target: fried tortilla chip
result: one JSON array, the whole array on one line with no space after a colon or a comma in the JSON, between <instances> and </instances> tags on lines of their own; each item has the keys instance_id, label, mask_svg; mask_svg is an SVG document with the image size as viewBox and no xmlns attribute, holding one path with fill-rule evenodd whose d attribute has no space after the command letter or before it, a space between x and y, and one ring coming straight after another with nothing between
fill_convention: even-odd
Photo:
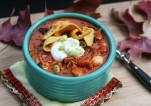
<instances>
[{"instance_id":1,"label":"fried tortilla chip","mask_svg":"<svg viewBox=\"0 0 151 106\"><path fill-rule=\"evenodd\" d=\"M79 35L76 34L80 31L77 29L73 29L75 30L71 31L70 36L75 39L79 40L83 38L84 36L84 34L82 35L83 34Z\"/></svg>"},{"instance_id":2,"label":"fried tortilla chip","mask_svg":"<svg viewBox=\"0 0 151 106\"><path fill-rule=\"evenodd\" d=\"M83 26L82 33L78 35L79 30L77 29L73 29L75 30L71 31L70 36L74 38L74 39L78 39L79 40L84 38L85 36L90 36L91 35L92 37L91 33L94 34L94 30L92 28L84 27ZM91 40L88 39L93 39L93 37L87 38L89 37L86 37L86 41L88 41L86 43L90 45L91 43L90 44ZM92 41L92 43L93 43L93 42Z\"/></svg>"},{"instance_id":3,"label":"fried tortilla chip","mask_svg":"<svg viewBox=\"0 0 151 106\"><path fill-rule=\"evenodd\" d=\"M47 52L50 52L51 46L51 44L61 39L59 38L61 37L56 37L52 36L48 38L44 41L43 48L43 50Z\"/></svg>"},{"instance_id":4,"label":"fried tortilla chip","mask_svg":"<svg viewBox=\"0 0 151 106\"><path fill-rule=\"evenodd\" d=\"M69 32L75 29L79 29L77 30L80 31L82 30L75 24L69 23L71 24L67 25L64 27L60 29L54 33L54 36L60 36L64 34L65 32Z\"/></svg>"},{"instance_id":5,"label":"fried tortilla chip","mask_svg":"<svg viewBox=\"0 0 151 106\"><path fill-rule=\"evenodd\" d=\"M57 31L61 28L65 28L64 27L70 24L70 22L66 21L59 21L53 24L52 25L51 29L49 30L43 38L45 40L51 36Z\"/></svg>"},{"instance_id":6,"label":"fried tortilla chip","mask_svg":"<svg viewBox=\"0 0 151 106\"><path fill-rule=\"evenodd\" d=\"M70 24L70 22L68 21L58 21L61 23L61 27L59 28L62 28Z\"/></svg>"},{"instance_id":7,"label":"fried tortilla chip","mask_svg":"<svg viewBox=\"0 0 151 106\"><path fill-rule=\"evenodd\" d=\"M84 36L84 39L87 45L88 46L92 46L94 39L94 29L86 27L83 28L84 32L86 32L87 35Z\"/></svg>"},{"instance_id":8,"label":"fried tortilla chip","mask_svg":"<svg viewBox=\"0 0 151 106\"><path fill-rule=\"evenodd\" d=\"M43 38L45 40L55 33L58 29L59 31L60 26L61 28L61 24L62 23L58 22L54 24L53 23L51 29L49 30Z\"/></svg>"}]
</instances>

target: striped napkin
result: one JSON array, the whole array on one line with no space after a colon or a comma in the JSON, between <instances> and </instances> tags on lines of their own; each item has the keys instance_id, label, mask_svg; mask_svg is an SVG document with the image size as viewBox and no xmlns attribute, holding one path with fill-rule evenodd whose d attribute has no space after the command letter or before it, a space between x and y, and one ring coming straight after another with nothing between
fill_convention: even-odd
<instances>
[{"instance_id":1,"label":"striped napkin","mask_svg":"<svg viewBox=\"0 0 151 106\"><path fill-rule=\"evenodd\" d=\"M122 87L122 83L116 78L115 78L113 74L110 73L109 76L108 80L105 86L93 95L85 100L71 103L65 103L57 101L51 100L41 95L36 91L34 89L30 84L27 79L25 74L24 65L24 61L20 61L16 63L8 68L1 71L0 76L2 81L10 91L11 92L13 93L21 99L23 104L27 105L28 106L98 106L102 104L111 98L114 93L116 93L117 89L121 88Z\"/></svg>"}]
</instances>

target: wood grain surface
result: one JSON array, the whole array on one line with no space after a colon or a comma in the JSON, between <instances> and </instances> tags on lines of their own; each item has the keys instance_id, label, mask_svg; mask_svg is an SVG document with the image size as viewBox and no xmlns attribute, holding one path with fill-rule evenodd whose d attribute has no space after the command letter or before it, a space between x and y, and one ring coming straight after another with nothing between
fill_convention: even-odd
<instances>
[{"instance_id":1,"label":"wood grain surface","mask_svg":"<svg viewBox=\"0 0 151 106\"><path fill-rule=\"evenodd\" d=\"M151 94L137 79L126 66L126 65L117 59L115 59L115 61L112 66L111 71L123 84L123 87L120 89L118 91L110 100L103 104L103 106L151 106ZM97 12L100 12L103 17L99 19L102 23L106 25L112 33L115 39L117 44L125 38L128 34L128 32L126 28L122 25L118 24L115 22L110 17L110 13L112 8L115 8L122 11L126 9L126 8L130 8L134 6L133 5L137 3L139 1L133 1L129 2L123 2L111 4L104 5L100 5L97 10ZM0 70L1 70L8 67L16 62L20 60L23 60L22 50L13 46L10 44L7 48L0 53ZM21 101L14 95L11 93L9 91L2 83L0 80L0 106L18 106L22 105ZM136 64L151 76L151 56L145 56L143 57L138 59L134 61L132 61ZM33 23L43 16L43 13L39 13L37 14L33 14L31 15L32 23ZM142 17L137 13L133 13L134 16L136 20L141 21L145 19ZM1 42L0 43L0 50L6 46L8 45L8 44ZM12 23L15 24L17 17L13 17L12 19ZM9 18L3 18L5 19L0 19L0 24L1 24L6 20ZM56 11L59 12L61 11Z\"/></svg>"}]
</instances>

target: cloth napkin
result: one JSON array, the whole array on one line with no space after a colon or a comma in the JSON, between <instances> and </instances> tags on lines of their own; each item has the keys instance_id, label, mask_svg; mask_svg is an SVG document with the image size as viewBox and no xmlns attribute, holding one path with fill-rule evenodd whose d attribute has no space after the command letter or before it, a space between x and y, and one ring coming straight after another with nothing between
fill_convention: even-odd
<instances>
[{"instance_id":1,"label":"cloth napkin","mask_svg":"<svg viewBox=\"0 0 151 106\"><path fill-rule=\"evenodd\" d=\"M114 93L116 93L117 89L121 88L122 87L122 83L116 78L115 78L113 74L109 73L109 77L107 82L106 85L95 94L85 100L72 103L65 103L57 101L51 100L41 95L36 91L34 89L30 84L27 79L25 74L24 61L20 61L16 63L8 68L1 71L0 75L2 82L6 85L9 90L21 99L23 103L29 106L97 106L105 102L111 98Z\"/></svg>"}]
</instances>

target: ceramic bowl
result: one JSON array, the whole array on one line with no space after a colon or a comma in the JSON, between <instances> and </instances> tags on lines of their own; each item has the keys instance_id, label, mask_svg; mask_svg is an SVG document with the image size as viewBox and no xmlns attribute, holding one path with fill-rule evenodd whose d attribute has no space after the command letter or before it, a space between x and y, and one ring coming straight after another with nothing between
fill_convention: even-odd
<instances>
[{"instance_id":1,"label":"ceramic bowl","mask_svg":"<svg viewBox=\"0 0 151 106\"><path fill-rule=\"evenodd\" d=\"M28 31L25 36L23 43L23 51L25 67L25 72L28 80L32 86L37 92L46 97L54 100L66 102L70 102L79 101L88 98L102 88L106 83L108 78L109 70L110 69L115 57L116 51L116 47L114 39L107 27L97 20L85 15L74 13L59 13L57 14L49 15L49 16L42 18L33 24ZM109 45L109 52L110 50L109 56L105 64L95 71L89 74L83 76L77 77L68 77L60 76L49 73L45 71L36 64L32 59L29 53L28 47L30 38L34 30L44 23L48 21L53 20L60 18L64 18L64 17L81 19L90 23L102 29L103 33L107 40Z\"/></svg>"}]
</instances>

